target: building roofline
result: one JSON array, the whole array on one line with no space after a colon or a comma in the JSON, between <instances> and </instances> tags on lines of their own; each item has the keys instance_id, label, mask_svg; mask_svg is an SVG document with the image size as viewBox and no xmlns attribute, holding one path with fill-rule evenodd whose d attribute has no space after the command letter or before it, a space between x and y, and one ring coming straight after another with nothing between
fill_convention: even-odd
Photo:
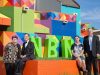
<instances>
[{"instance_id":1,"label":"building roofline","mask_svg":"<svg viewBox=\"0 0 100 75\"><path fill-rule=\"evenodd\" d=\"M100 30L93 30L93 32L100 32Z\"/></svg>"},{"instance_id":2,"label":"building roofline","mask_svg":"<svg viewBox=\"0 0 100 75\"><path fill-rule=\"evenodd\" d=\"M74 0L72 0L77 6L77 7L64 4L61 5L71 7L73 8L77 8L80 9L80 5Z\"/></svg>"},{"instance_id":3,"label":"building roofline","mask_svg":"<svg viewBox=\"0 0 100 75\"><path fill-rule=\"evenodd\" d=\"M72 1L77 4L80 9L80 5L74 0Z\"/></svg>"}]
</instances>

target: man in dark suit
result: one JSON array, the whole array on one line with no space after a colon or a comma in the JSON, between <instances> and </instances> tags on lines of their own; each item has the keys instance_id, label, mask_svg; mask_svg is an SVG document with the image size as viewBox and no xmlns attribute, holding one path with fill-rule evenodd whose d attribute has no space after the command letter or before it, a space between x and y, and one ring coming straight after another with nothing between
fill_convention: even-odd
<instances>
[{"instance_id":1,"label":"man in dark suit","mask_svg":"<svg viewBox=\"0 0 100 75\"><path fill-rule=\"evenodd\" d=\"M33 59L36 58L34 57L34 44L30 41L30 37L29 34L27 34L27 33L24 35L24 40L26 41L23 43L22 51L21 51L21 56L20 57L22 58L17 61L17 65L18 66L16 71L17 73L15 74L20 75L20 74L23 75L23 69L24 69L25 64L28 60L32 60ZM21 73L19 74L19 73Z\"/></svg>"},{"instance_id":2,"label":"man in dark suit","mask_svg":"<svg viewBox=\"0 0 100 75\"><path fill-rule=\"evenodd\" d=\"M100 56L99 53L100 55L100 50L99 45L100 47L99 42L99 38L97 36L93 35L93 31L92 28L89 28L88 31L89 35L85 37L83 42L84 46L84 50L86 57L86 66L88 71L88 75L91 75L91 68L93 67L91 67L93 64L94 75L98 75L98 71L97 62L97 57Z\"/></svg>"},{"instance_id":3,"label":"man in dark suit","mask_svg":"<svg viewBox=\"0 0 100 75\"><path fill-rule=\"evenodd\" d=\"M25 42L24 41L21 54L21 58L25 58L25 57L29 59L34 59L34 45L30 40L30 35L26 33L24 36Z\"/></svg>"}]
</instances>

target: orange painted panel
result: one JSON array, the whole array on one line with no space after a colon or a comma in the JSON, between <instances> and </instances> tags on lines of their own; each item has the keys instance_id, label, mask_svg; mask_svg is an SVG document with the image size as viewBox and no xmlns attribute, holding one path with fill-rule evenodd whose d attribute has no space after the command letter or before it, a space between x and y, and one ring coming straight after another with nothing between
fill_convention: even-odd
<instances>
[{"instance_id":1,"label":"orange painted panel","mask_svg":"<svg viewBox=\"0 0 100 75\"><path fill-rule=\"evenodd\" d=\"M4 63L1 61L0 62L0 75L6 75L6 72Z\"/></svg>"},{"instance_id":2,"label":"orange painted panel","mask_svg":"<svg viewBox=\"0 0 100 75\"><path fill-rule=\"evenodd\" d=\"M7 18L3 18L3 25L10 26L11 24L11 19Z\"/></svg>"},{"instance_id":3,"label":"orange painted panel","mask_svg":"<svg viewBox=\"0 0 100 75\"><path fill-rule=\"evenodd\" d=\"M0 16L0 26L2 23L2 18Z\"/></svg>"},{"instance_id":4,"label":"orange painted panel","mask_svg":"<svg viewBox=\"0 0 100 75\"><path fill-rule=\"evenodd\" d=\"M81 31L81 35L84 37L88 36L88 31Z\"/></svg>"},{"instance_id":5,"label":"orange painted panel","mask_svg":"<svg viewBox=\"0 0 100 75\"><path fill-rule=\"evenodd\" d=\"M72 60L31 60L33 61L28 61L26 64L26 66L24 70L24 73L22 74L27 75L62 75L66 74L73 75L78 75L79 72L78 71L77 64L76 66L76 61Z\"/></svg>"},{"instance_id":6,"label":"orange painted panel","mask_svg":"<svg viewBox=\"0 0 100 75\"><path fill-rule=\"evenodd\" d=\"M35 61L31 60L33 61L28 61L25 66L25 68L23 74L24 75L38 75L38 61L34 60Z\"/></svg>"},{"instance_id":7,"label":"orange painted panel","mask_svg":"<svg viewBox=\"0 0 100 75\"><path fill-rule=\"evenodd\" d=\"M72 60L32 60L27 62L24 70L23 75L78 75L78 73L79 73L76 65L76 61ZM6 75L5 65L4 65L3 61L0 61L0 75ZM99 75L100 73L100 59L98 62L99 64L98 69L99 67Z\"/></svg>"},{"instance_id":8,"label":"orange painted panel","mask_svg":"<svg viewBox=\"0 0 100 75\"><path fill-rule=\"evenodd\" d=\"M11 19L7 18L0 18L0 25L9 26L11 25Z\"/></svg>"}]
</instances>

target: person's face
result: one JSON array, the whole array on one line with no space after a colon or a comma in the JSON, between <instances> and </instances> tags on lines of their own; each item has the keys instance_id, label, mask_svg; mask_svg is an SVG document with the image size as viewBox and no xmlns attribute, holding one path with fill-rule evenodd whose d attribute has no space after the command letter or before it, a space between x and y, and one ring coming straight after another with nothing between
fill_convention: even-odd
<instances>
[{"instance_id":1,"label":"person's face","mask_svg":"<svg viewBox=\"0 0 100 75\"><path fill-rule=\"evenodd\" d=\"M29 40L29 35L27 33L24 37L24 40L27 41Z\"/></svg>"},{"instance_id":2,"label":"person's face","mask_svg":"<svg viewBox=\"0 0 100 75\"><path fill-rule=\"evenodd\" d=\"M75 37L75 41L78 42L80 41L80 38L79 37Z\"/></svg>"},{"instance_id":3,"label":"person's face","mask_svg":"<svg viewBox=\"0 0 100 75\"><path fill-rule=\"evenodd\" d=\"M18 39L17 38L13 38L12 41L13 43L17 44L18 43Z\"/></svg>"},{"instance_id":4,"label":"person's face","mask_svg":"<svg viewBox=\"0 0 100 75\"><path fill-rule=\"evenodd\" d=\"M88 29L88 31L89 35L93 35L93 30L92 29Z\"/></svg>"}]
</instances>

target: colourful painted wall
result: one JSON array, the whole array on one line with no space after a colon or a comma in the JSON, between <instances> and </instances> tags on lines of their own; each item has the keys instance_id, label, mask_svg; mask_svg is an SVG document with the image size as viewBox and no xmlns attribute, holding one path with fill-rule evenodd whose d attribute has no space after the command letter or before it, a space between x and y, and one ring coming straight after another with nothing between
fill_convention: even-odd
<instances>
[{"instance_id":1,"label":"colourful painted wall","mask_svg":"<svg viewBox=\"0 0 100 75\"><path fill-rule=\"evenodd\" d=\"M49 33L49 29L44 26L39 25L35 25L34 22L35 17L37 20L37 16L36 18L37 14L34 13L33 10L29 9L27 13L23 13L22 10L22 8L16 7L0 7L0 13L2 13L2 14L7 16L11 18L11 26L7 28L7 31L20 32L35 33L33 32L42 33Z\"/></svg>"},{"instance_id":2,"label":"colourful painted wall","mask_svg":"<svg viewBox=\"0 0 100 75\"><path fill-rule=\"evenodd\" d=\"M35 54L37 58L56 58L60 57L60 56L65 58L70 59L72 58L71 47L71 46L74 42L72 38L68 36L53 35L42 34L38 34L30 33L30 38L33 43L34 43L35 47ZM4 55L3 54L3 50L7 43L10 42L11 42L11 38L13 35L17 35L19 39L18 38L18 42L22 47L22 45L24 41L24 34L26 33L16 32L17 33L13 32L3 31L4 32L0 32L0 56ZM61 52L61 56L60 54ZM4 39L5 38L7 39Z\"/></svg>"},{"instance_id":3,"label":"colourful painted wall","mask_svg":"<svg viewBox=\"0 0 100 75\"><path fill-rule=\"evenodd\" d=\"M79 8L68 7L66 6L61 6L61 11L62 13L73 14L77 13L76 24L76 30L75 34L79 36L81 36L81 30L80 32L81 28L81 23L80 10Z\"/></svg>"},{"instance_id":4,"label":"colourful painted wall","mask_svg":"<svg viewBox=\"0 0 100 75\"><path fill-rule=\"evenodd\" d=\"M11 18L11 26L9 27L7 27L7 31L20 32L35 33L44 33L56 35L61 35L70 36L74 37L76 35L80 35L78 34L80 30L79 31L80 26L77 25L77 16L74 15L74 13L73 11L70 15L69 13L63 14L63 11L62 13L54 12L44 12L46 13L38 12L34 12L34 11L30 9L26 12L28 13L23 13L22 10L22 8L18 7L0 7L0 13L2 13L2 14L7 16ZM57 31L58 28L61 31ZM62 23L64 22L69 22L67 23ZM73 29L69 29L71 28L73 27ZM70 31L70 35L69 33Z\"/></svg>"},{"instance_id":5,"label":"colourful painted wall","mask_svg":"<svg viewBox=\"0 0 100 75\"><path fill-rule=\"evenodd\" d=\"M1 32L1 49L2 47L1 52L1 56L3 53L3 49L6 44L11 41L11 37L13 35L17 35L19 38L19 42L22 46L23 41L24 33L28 33L31 34L31 39L35 44L35 49L36 47L35 53L37 57L44 57L49 58L56 57L56 58L60 56L63 57L70 59L71 59L71 55L72 56L70 48L73 43L73 42L70 41L72 40L70 37L69 41L61 41L63 37L66 37L66 40L68 40L68 37L65 36L71 36L72 38L77 35L81 36L80 35L80 28L79 24L80 18L80 9L74 8L69 7L61 6L61 12L46 12L38 11L36 12L31 9L27 10L29 11L23 12L23 8L19 7L7 6L3 6L5 7L0 7L0 13L10 18L11 18L11 25L5 30L3 30L8 32ZM52 42L56 43L54 44L56 45L51 46ZM34 36L39 38L35 39L33 38ZM7 40L6 40L2 38L7 38ZM34 42L34 40L37 40L37 42ZM66 47L65 44L68 45L66 49ZM75 14L76 12L77 14L77 15ZM67 48L67 53L66 51ZM10 36L8 36L9 34ZM42 55L41 53L42 51ZM54 39L51 39L52 38ZM52 52L54 53L51 53Z\"/></svg>"},{"instance_id":6,"label":"colourful painted wall","mask_svg":"<svg viewBox=\"0 0 100 75\"><path fill-rule=\"evenodd\" d=\"M11 20L11 25L4 30L0 30L3 31L7 31L7 33L5 32L1 32L1 36L4 35L3 37L9 39L9 41L6 40L1 37L1 46L3 46L4 47L7 43L11 41L10 39L13 34L18 35L19 39L20 37L20 42L19 42L22 46L23 40L21 38L23 37L24 33L29 33L33 36L30 37L37 36L39 38L39 35L41 38L39 39L34 39L38 41L39 42L35 42L35 44L39 43L39 48L37 44L36 46L37 52L41 52L38 50L42 49L41 50L43 49L44 55L43 55L36 53L37 57L54 57L63 56L67 58L71 58L71 52L70 48L72 44L73 43L69 43L68 46L68 51L70 50L69 55L68 56L68 52L63 51L63 53L61 48L62 46L64 50L66 50L64 45L62 45L63 43L66 44L66 42L64 42L62 43L61 41L64 36L71 36L72 38L76 36L77 35L81 36L81 25L79 23L81 19L80 16L80 8L74 8L65 6L61 6L61 12L52 11L50 12L44 11L46 12L40 11L34 11L33 9L29 9L25 12L23 12L23 6L26 6L31 7L32 5L34 6L34 0L31 1L32 3L33 4L29 3L30 1L31 0L27 0L24 2L23 0L18 2L17 0L13 1L7 0L3 2L3 0L1 0L0 6L0 13L10 18ZM48 47L45 47L45 45L49 45L48 42L51 41L52 41L55 42L54 49L53 52L55 49L55 53L50 55L49 56L50 50L49 48L54 47L50 46L48 49ZM57 40L56 43L55 41L50 39L46 39L47 38L50 38L48 37L55 38ZM3 50L2 49L1 52L1 56L3 52ZM7 35L10 35L10 37L7 37ZM34 42L34 40L32 37L32 41ZM26 4L28 3L30 4L28 5ZM46 42L45 39L48 40ZM67 54L67 56L66 57L66 52ZM51 51L52 53L52 48ZM66 40L68 40L67 38ZM2 43L3 41L3 45ZM42 45L42 47L40 46ZM42 41L42 44L41 43ZM44 50L45 49L47 50Z\"/></svg>"},{"instance_id":7,"label":"colourful painted wall","mask_svg":"<svg viewBox=\"0 0 100 75\"><path fill-rule=\"evenodd\" d=\"M35 0L0 0L0 7L12 6L21 7L25 7L23 6L28 7L31 9L34 9Z\"/></svg>"},{"instance_id":8,"label":"colourful painted wall","mask_svg":"<svg viewBox=\"0 0 100 75\"><path fill-rule=\"evenodd\" d=\"M57 0L54 2L50 0L51 4L53 3L53 5L48 5L49 3L49 1L45 0L38 0L38 1L36 7L38 11L34 11L34 9L35 1L37 1L37 0L0 0L0 56L3 56L3 52L5 47L8 42L11 42L11 38L13 35L17 35L18 37L18 42L21 46L21 48L24 41L24 34L29 32L31 41L33 42L35 47L35 51L34 53L37 59L39 59L40 60L33 60L26 63L26 66L24 71L24 75L29 75L33 74L38 75L62 75L67 74L74 75L78 75L78 69L75 60L64 60L67 59L72 59L72 54L71 47L75 40L71 39L77 35L79 36L83 35L84 37L85 33L82 33L81 30L82 30L80 22L81 22L80 13L80 8L75 8L71 7L63 6L59 3L55 3ZM23 11L24 6L25 7L29 7L30 8L26 11ZM45 59L49 59L49 58L52 60L42 60ZM41 3L42 4L38 5L40 1ZM1 66L4 63L0 63ZM62 60L57 60L57 59L61 59ZM41 57L42 59L41 61L40 59ZM47 2L44 4L42 3ZM55 7L52 9L50 8ZM53 60L54 58L56 60ZM5 66L1 67L4 68L4 67ZM1 74L1 69L0 72ZM52 57L53 59L51 59ZM59 67L59 71L58 69ZM60 5L62 6L59 6ZM45 10L47 11L44 11Z\"/></svg>"}]
</instances>

